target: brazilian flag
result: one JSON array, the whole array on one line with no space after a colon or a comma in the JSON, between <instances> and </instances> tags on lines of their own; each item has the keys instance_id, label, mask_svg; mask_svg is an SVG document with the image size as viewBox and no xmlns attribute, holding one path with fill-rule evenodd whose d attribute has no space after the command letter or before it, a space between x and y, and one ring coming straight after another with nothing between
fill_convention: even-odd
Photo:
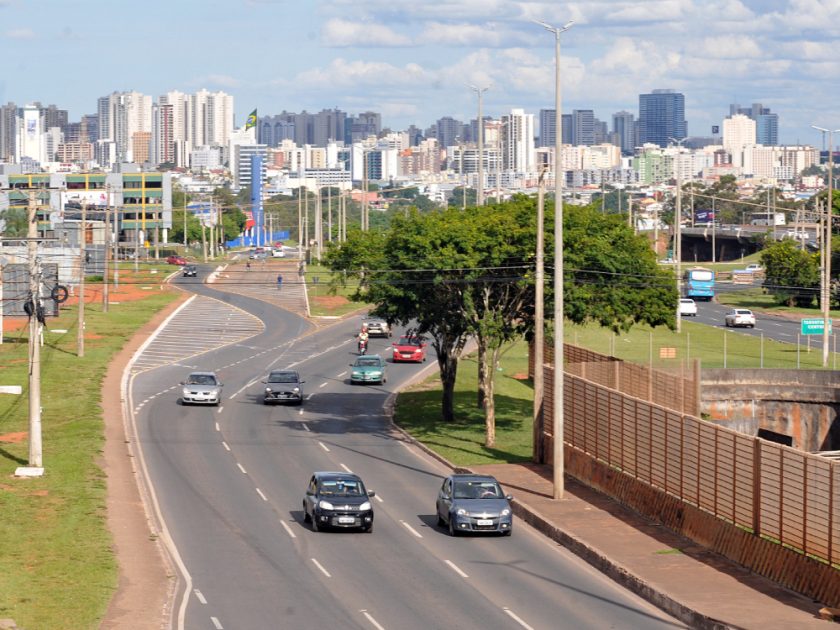
<instances>
[{"instance_id":1,"label":"brazilian flag","mask_svg":"<svg viewBox=\"0 0 840 630\"><path fill-rule=\"evenodd\" d=\"M256 127L257 121L257 109L255 109L247 118L245 125L245 130Z\"/></svg>"}]
</instances>

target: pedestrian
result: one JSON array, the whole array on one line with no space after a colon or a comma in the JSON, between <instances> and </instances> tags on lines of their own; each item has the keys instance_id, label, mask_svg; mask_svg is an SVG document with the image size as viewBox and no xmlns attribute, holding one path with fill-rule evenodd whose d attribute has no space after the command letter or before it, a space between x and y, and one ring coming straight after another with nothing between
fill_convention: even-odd
<instances>
[{"instance_id":1,"label":"pedestrian","mask_svg":"<svg viewBox=\"0 0 840 630\"><path fill-rule=\"evenodd\" d=\"M282 286L283 279L281 274L278 274L277 279L277 284L278 290L280 290Z\"/></svg>"}]
</instances>

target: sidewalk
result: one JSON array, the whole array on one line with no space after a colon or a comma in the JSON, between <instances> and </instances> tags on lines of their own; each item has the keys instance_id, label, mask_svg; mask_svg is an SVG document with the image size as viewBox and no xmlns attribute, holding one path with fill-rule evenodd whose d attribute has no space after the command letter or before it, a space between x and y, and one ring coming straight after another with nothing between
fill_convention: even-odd
<instances>
[{"instance_id":1,"label":"sidewalk","mask_svg":"<svg viewBox=\"0 0 840 630\"><path fill-rule=\"evenodd\" d=\"M564 500L553 500L552 468L544 465L522 464L493 464L470 467L471 472L494 475L506 490L514 496L514 513L541 532L569 549L622 585L653 603L690 626L697 628L796 629L837 627L818 618L820 605L780 586L656 524L567 476Z\"/></svg>"}]
</instances>

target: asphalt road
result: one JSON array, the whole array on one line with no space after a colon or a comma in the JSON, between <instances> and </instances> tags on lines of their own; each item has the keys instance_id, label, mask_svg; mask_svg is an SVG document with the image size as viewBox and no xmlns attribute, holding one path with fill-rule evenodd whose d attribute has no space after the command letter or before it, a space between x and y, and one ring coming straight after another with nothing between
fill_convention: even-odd
<instances>
[{"instance_id":1,"label":"asphalt road","mask_svg":"<svg viewBox=\"0 0 840 630\"><path fill-rule=\"evenodd\" d=\"M389 396L422 367L414 364L389 364L387 386L351 386L348 380L359 320L351 320L314 332L303 319L247 297L221 294L190 279L175 279L197 293L219 298L220 313L234 307L260 318L265 328L253 337L133 375L128 389L144 463L168 534L174 542L184 578L176 606L185 629L343 628L405 629L434 628L660 628L683 626L517 520L511 537L452 537L436 526L435 497L446 468L407 443L390 427L384 408ZM360 475L376 493L374 533L314 532L303 522L301 504L306 484L313 470L349 470ZM294 367L304 375L307 398L302 407L262 405L260 378L274 367ZM216 369L225 384L220 408L180 406L178 381L191 369ZM205 304L194 316L194 335L201 336L214 319ZM193 301L177 315L180 336L185 339ZM391 340L372 339L370 351L385 353Z\"/></svg>"}]
</instances>

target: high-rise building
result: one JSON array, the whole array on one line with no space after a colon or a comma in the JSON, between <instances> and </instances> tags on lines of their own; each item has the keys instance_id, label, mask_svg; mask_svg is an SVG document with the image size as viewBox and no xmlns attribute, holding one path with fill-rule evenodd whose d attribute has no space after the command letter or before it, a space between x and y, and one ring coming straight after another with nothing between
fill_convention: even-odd
<instances>
[{"instance_id":1,"label":"high-rise building","mask_svg":"<svg viewBox=\"0 0 840 630\"><path fill-rule=\"evenodd\" d=\"M552 147L555 145L556 131L556 109L541 109L539 112L539 139L537 143L537 147Z\"/></svg>"},{"instance_id":2,"label":"high-rise building","mask_svg":"<svg viewBox=\"0 0 840 630\"><path fill-rule=\"evenodd\" d=\"M206 146L227 146L234 127L234 97L221 91L212 93L203 89L192 96L192 118L189 138L193 147Z\"/></svg>"},{"instance_id":3,"label":"high-rise building","mask_svg":"<svg viewBox=\"0 0 840 630\"><path fill-rule=\"evenodd\" d=\"M742 107L738 104L730 104L730 116L737 114L745 115L756 122L756 143L766 146L774 146L778 145L778 114L774 113L768 108L763 107L762 103L754 103L749 107Z\"/></svg>"},{"instance_id":4,"label":"high-rise building","mask_svg":"<svg viewBox=\"0 0 840 630\"><path fill-rule=\"evenodd\" d=\"M294 140L295 136L295 123L294 116L284 112L278 115L259 117L257 127L257 142L272 148L276 148L285 140L289 139Z\"/></svg>"},{"instance_id":5,"label":"high-rise building","mask_svg":"<svg viewBox=\"0 0 840 630\"><path fill-rule=\"evenodd\" d=\"M632 154L636 144L636 133L635 118L632 113L625 111L621 111L613 114L612 118L613 122L613 132L617 135L620 148L623 154Z\"/></svg>"},{"instance_id":6,"label":"high-rise building","mask_svg":"<svg viewBox=\"0 0 840 630\"><path fill-rule=\"evenodd\" d=\"M576 146L592 146L595 142L595 119L593 110L589 109L583 110L576 109L572 111L572 144Z\"/></svg>"},{"instance_id":7,"label":"high-rise building","mask_svg":"<svg viewBox=\"0 0 840 630\"><path fill-rule=\"evenodd\" d=\"M534 114L527 114L521 109L512 109L510 114L502 116L503 131L502 154L503 169L522 174L533 174L536 170L536 157L534 143Z\"/></svg>"},{"instance_id":8,"label":"high-rise building","mask_svg":"<svg viewBox=\"0 0 840 630\"><path fill-rule=\"evenodd\" d=\"M459 142L466 142L463 132L464 126L462 122L449 116L438 119L436 123L436 137L440 147L449 147L457 145Z\"/></svg>"},{"instance_id":9,"label":"high-rise building","mask_svg":"<svg viewBox=\"0 0 840 630\"><path fill-rule=\"evenodd\" d=\"M561 143L566 144L573 145L573 138L574 134L573 129L573 118L571 114L562 114L561 119Z\"/></svg>"},{"instance_id":10,"label":"high-rise building","mask_svg":"<svg viewBox=\"0 0 840 630\"><path fill-rule=\"evenodd\" d=\"M35 104L29 104L20 108L17 124L17 130L15 162L20 163L26 158L41 163L47 161L45 141L43 122L39 106Z\"/></svg>"},{"instance_id":11,"label":"high-rise building","mask_svg":"<svg viewBox=\"0 0 840 630\"><path fill-rule=\"evenodd\" d=\"M16 151L17 106L11 102L7 104L0 106L0 162L13 162Z\"/></svg>"},{"instance_id":12,"label":"high-rise building","mask_svg":"<svg viewBox=\"0 0 840 630\"><path fill-rule=\"evenodd\" d=\"M378 136L382 129L381 122L381 114L374 112L368 111L361 113L354 117L348 117L345 124L345 144L348 145L365 140L370 136Z\"/></svg>"},{"instance_id":13,"label":"high-rise building","mask_svg":"<svg viewBox=\"0 0 840 630\"><path fill-rule=\"evenodd\" d=\"M655 89L652 93L639 95L639 144L651 143L664 147L674 140L679 140L687 137L687 123L685 119L685 110L684 95L670 89Z\"/></svg>"},{"instance_id":14,"label":"high-rise building","mask_svg":"<svg viewBox=\"0 0 840 630\"><path fill-rule=\"evenodd\" d=\"M111 141L115 144L116 162L133 162L132 141L134 133L142 131L151 131L152 123L152 97L136 92L115 92L108 96L98 99L98 108L100 139ZM102 166L110 166L109 163Z\"/></svg>"},{"instance_id":15,"label":"high-rise building","mask_svg":"<svg viewBox=\"0 0 840 630\"><path fill-rule=\"evenodd\" d=\"M742 114L736 114L731 116L723 121L723 147L731 156L732 165L739 167L744 166L744 161L743 154L745 147L750 147L756 145L756 122L747 116Z\"/></svg>"},{"instance_id":16,"label":"high-rise building","mask_svg":"<svg viewBox=\"0 0 840 630\"><path fill-rule=\"evenodd\" d=\"M345 136L346 113L336 108L331 110L324 110L312 116L312 130L313 132L310 144L320 147L326 147L330 142L343 141Z\"/></svg>"}]
</instances>

